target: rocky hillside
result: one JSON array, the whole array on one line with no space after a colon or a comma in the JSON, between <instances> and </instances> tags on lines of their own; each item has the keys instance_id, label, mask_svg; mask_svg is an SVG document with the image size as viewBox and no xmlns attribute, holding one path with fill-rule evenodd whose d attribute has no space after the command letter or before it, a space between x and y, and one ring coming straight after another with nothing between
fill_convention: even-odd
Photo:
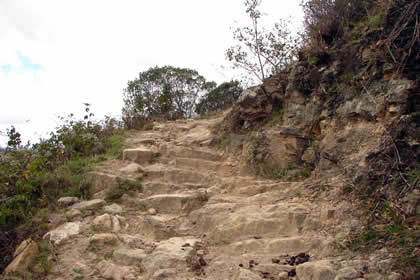
<instances>
[{"instance_id":1,"label":"rocky hillside","mask_svg":"<svg viewBox=\"0 0 420 280\"><path fill-rule=\"evenodd\" d=\"M188 120L156 124L153 131L140 131L127 140L127 144L133 147L124 151L122 160L106 160L90 175L94 181L93 200L83 201L69 197L59 199L63 210L51 216L51 230L38 245L29 239L17 249L15 259L4 273L27 275L37 275L43 279L258 279L401 279L400 274L392 273L391 264L394 257L385 249L363 256L337 250L336 244L344 244L351 228L360 226L360 212L355 211L352 201L340 199L337 195L344 183L332 168L323 178L314 177L298 182L265 179L252 175L244 158L228 151L232 142L223 149L211 147L215 139L211 131L221 126L229 117L208 120ZM278 137L285 137L284 145L299 137L278 133Z\"/></svg>"}]
</instances>

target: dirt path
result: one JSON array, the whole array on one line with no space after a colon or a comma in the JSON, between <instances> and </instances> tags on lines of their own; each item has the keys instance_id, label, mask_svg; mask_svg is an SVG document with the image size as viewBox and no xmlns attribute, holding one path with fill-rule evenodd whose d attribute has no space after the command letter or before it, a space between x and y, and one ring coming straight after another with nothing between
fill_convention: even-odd
<instances>
[{"instance_id":1,"label":"dirt path","mask_svg":"<svg viewBox=\"0 0 420 280\"><path fill-rule=\"evenodd\" d=\"M298 279L357 279L366 262L354 262L349 269L348 263L331 257L333 236L344 214L338 213L335 205L327 200L315 203L301 195L305 187L305 182L286 182L257 179L245 170L237 159L218 150L208 148L211 137L210 128L221 119L169 122L156 125L153 131L138 131L127 142L131 148L124 151L124 160L112 160L104 162L92 175L94 180L95 200L80 202L67 207L68 223L52 232L49 237L57 252L57 259L47 279L184 279L239 279L296 279L296 271ZM122 189L128 191L114 204L103 201L113 190L117 195ZM142 189L137 189L137 181L141 181Z\"/></svg>"}]
</instances>

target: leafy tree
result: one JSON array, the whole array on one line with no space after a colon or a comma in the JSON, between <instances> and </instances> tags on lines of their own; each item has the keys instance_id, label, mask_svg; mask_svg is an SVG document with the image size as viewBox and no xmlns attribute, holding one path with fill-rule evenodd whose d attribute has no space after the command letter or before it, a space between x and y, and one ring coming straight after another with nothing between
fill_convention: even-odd
<instances>
[{"instance_id":1,"label":"leafy tree","mask_svg":"<svg viewBox=\"0 0 420 280\"><path fill-rule=\"evenodd\" d=\"M188 118L193 116L197 101L200 95L205 94L217 85L213 82L209 82L195 70L183 68L178 68L170 66L158 67L157 66L140 73L138 78L128 82L128 86L124 90L124 104L123 113L125 122L134 117L140 115L146 118L161 118L165 119Z\"/></svg>"},{"instance_id":2,"label":"leafy tree","mask_svg":"<svg viewBox=\"0 0 420 280\"><path fill-rule=\"evenodd\" d=\"M287 20L281 20L270 30L260 28L259 23L262 13L257 9L262 0L246 0L244 3L246 8L246 12L251 19L252 25L245 27L235 29L233 33L234 39L238 41L238 44L226 50L225 54L227 59L233 63L234 68L241 68L255 76L258 80L262 81L268 76L279 72L287 65L291 63L295 56L295 47L298 40L293 38L289 29Z\"/></svg>"},{"instance_id":3,"label":"leafy tree","mask_svg":"<svg viewBox=\"0 0 420 280\"><path fill-rule=\"evenodd\" d=\"M14 126L10 126L12 127L9 129L7 129L7 135L9 138L7 145L9 149L16 149L20 146L21 142L21 134L18 132L16 130Z\"/></svg>"},{"instance_id":4,"label":"leafy tree","mask_svg":"<svg viewBox=\"0 0 420 280\"><path fill-rule=\"evenodd\" d=\"M239 97L243 90L241 86L239 81L232 81L223 83L216 88L206 94L202 97L197 105L196 112L201 115L202 114L207 114L211 112L215 112L223 110L227 108L233 104Z\"/></svg>"}]
</instances>

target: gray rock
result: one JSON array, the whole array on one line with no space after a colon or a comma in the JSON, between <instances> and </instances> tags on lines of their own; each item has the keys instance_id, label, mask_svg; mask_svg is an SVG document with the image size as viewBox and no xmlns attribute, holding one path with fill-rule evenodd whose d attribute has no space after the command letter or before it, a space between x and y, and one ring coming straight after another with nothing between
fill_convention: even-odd
<instances>
[{"instance_id":1,"label":"gray rock","mask_svg":"<svg viewBox=\"0 0 420 280\"><path fill-rule=\"evenodd\" d=\"M79 200L77 197L61 197L63 198L59 198L57 202L58 202L58 205L62 207L66 207L74 204L80 201Z\"/></svg>"},{"instance_id":2,"label":"gray rock","mask_svg":"<svg viewBox=\"0 0 420 280\"><path fill-rule=\"evenodd\" d=\"M48 239L55 244L57 244L61 243L61 242L79 234L80 232L80 228L81 224L78 220L77 222L72 222L66 223L51 231L47 233L43 236L44 239Z\"/></svg>"},{"instance_id":3,"label":"gray rock","mask_svg":"<svg viewBox=\"0 0 420 280\"><path fill-rule=\"evenodd\" d=\"M262 280L262 278L254 273L248 270L244 269L240 269L240 271L237 280Z\"/></svg>"},{"instance_id":4,"label":"gray rock","mask_svg":"<svg viewBox=\"0 0 420 280\"><path fill-rule=\"evenodd\" d=\"M176 270L172 269L160 269L153 274L152 279L163 279L170 278L176 275Z\"/></svg>"},{"instance_id":5,"label":"gray rock","mask_svg":"<svg viewBox=\"0 0 420 280\"><path fill-rule=\"evenodd\" d=\"M142 263L146 271L154 272L160 269L173 268L179 265L185 265L187 258L192 256L196 254L194 246L200 240L196 239L187 237L175 237L164 241L160 242L153 252L145 259L144 259Z\"/></svg>"},{"instance_id":6,"label":"gray rock","mask_svg":"<svg viewBox=\"0 0 420 280\"><path fill-rule=\"evenodd\" d=\"M115 250L113 254L113 258L114 262L115 262L122 265L129 265L127 266L134 265L139 265L142 261L147 255L146 254L143 249L129 249L122 248Z\"/></svg>"},{"instance_id":7,"label":"gray rock","mask_svg":"<svg viewBox=\"0 0 420 280\"><path fill-rule=\"evenodd\" d=\"M278 274L278 279L281 280L289 280L288 272L282 272Z\"/></svg>"},{"instance_id":8,"label":"gray rock","mask_svg":"<svg viewBox=\"0 0 420 280\"><path fill-rule=\"evenodd\" d=\"M408 90L414 87L414 85L413 81L408 80L404 79L400 79L398 80L392 80L388 83L389 87L387 94L388 97L387 100L390 103L394 103L401 104L405 103L408 97L409 92Z\"/></svg>"},{"instance_id":9,"label":"gray rock","mask_svg":"<svg viewBox=\"0 0 420 280\"><path fill-rule=\"evenodd\" d=\"M353 268L349 267L341 269L337 272L337 277L336 275L335 280L342 280L353 279L357 278L361 276L359 272Z\"/></svg>"},{"instance_id":10,"label":"gray rock","mask_svg":"<svg viewBox=\"0 0 420 280\"><path fill-rule=\"evenodd\" d=\"M106 212L114 214L118 214L124 211L123 210L123 209L120 205L116 204L111 204L113 205L109 205L105 206L103 210Z\"/></svg>"},{"instance_id":11,"label":"gray rock","mask_svg":"<svg viewBox=\"0 0 420 280\"><path fill-rule=\"evenodd\" d=\"M143 172L144 168L140 165L136 163L131 163L128 165L124 167L119 170L124 173L129 173L133 174Z\"/></svg>"},{"instance_id":12,"label":"gray rock","mask_svg":"<svg viewBox=\"0 0 420 280\"><path fill-rule=\"evenodd\" d=\"M81 217L82 215L81 211L76 209L70 209L70 210L66 212L66 216L71 219L73 219L77 217Z\"/></svg>"},{"instance_id":13,"label":"gray rock","mask_svg":"<svg viewBox=\"0 0 420 280\"><path fill-rule=\"evenodd\" d=\"M316 154L314 149L306 149L301 158L305 163L312 165L315 163L316 159Z\"/></svg>"},{"instance_id":14,"label":"gray rock","mask_svg":"<svg viewBox=\"0 0 420 280\"><path fill-rule=\"evenodd\" d=\"M103 214L105 215L98 216L92 221L93 225L94 225L102 229L109 230L110 230L113 232L119 232L121 229L119 220L117 217L107 214Z\"/></svg>"},{"instance_id":15,"label":"gray rock","mask_svg":"<svg viewBox=\"0 0 420 280\"><path fill-rule=\"evenodd\" d=\"M83 211L84 210L95 210L100 208L105 205L105 201L101 199L93 199L95 200L84 201L77 203L71 206L71 209L75 209Z\"/></svg>"},{"instance_id":16,"label":"gray rock","mask_svg":"<svg viewBox=\"0 0 420 280\"><path fill-rule=\"evenodd\" d=\"M97 266L98 269L100 273L105 279L120 280L127 280L136 279L132 273L130 267L124 266L118 266L110 262L105 261L101 261Z\"/></svg>"},{"instance_id":17,"label":"gray rock","mask_svg":"<svg viewBox=\"0 0 420 280\"><path fill-rule=\"evenodd\" d=\"M21 275L25 275L28 270L29 266L34 262L38 255L39 251L36 243L31 239L27 239L20 244L16 249L13 255L14 257L13 261L8 265L4 271L4 274L12 273L16 273Z\"/></svg>"},{"instance_id":18,"label":"gray rock","mask_svg":"<svg viewBox=\"0 0 420 280\"><path fill-rule=\"evenodd\" d=\"M329 261L317 261L315 262L309 262L301 264L296 267L296 275L298 280L334 280L336 276L336 272L335 274L333 267L327 262Z\"/></svg>"},{"instance_id":19,"label":"gray rock","mask_svg":"<svg viewBox=\"0 0 420 280\"><path fill-rule=\"evenodd\" d=\"M118 238L115 234L109 233L103 233L99 234L96 234L89 238L89 246L94 246L96 250L99 250L103 248L104 247L112 247L118 244Z\"/></svg>"},{"instance_id":20,"label":"gray rock","mask_svg":"<svg viewBox=\"0 0 420 280\"><path fill-rule=\"evenodd\" d=\"M156 209L152 208L149 208L147 211L149 215L156 215L157 213Z\"/></svg>"},{"instance_id":21,"label":"gray rock","mask_svg":"<svg viewBox=\"0 0 420 280\"><path fill-rule=\"evenodd\" d=\"M158 157L158 153L153 150L149 148L143 147L138 147L140 148L129 149L125 149L123 152L123 160L133 161L134 162L140 164L149 164L157 155Z\"/></svg>"}]
</instances>

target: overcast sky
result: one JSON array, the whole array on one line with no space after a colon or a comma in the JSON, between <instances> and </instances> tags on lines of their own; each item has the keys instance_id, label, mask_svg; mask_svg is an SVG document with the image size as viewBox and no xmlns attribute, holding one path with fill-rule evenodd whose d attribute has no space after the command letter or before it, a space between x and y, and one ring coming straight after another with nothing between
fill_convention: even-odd
<instances>
[{"instance_id":1,"label":"overcast sky","mask_svg":"<svg viewBox=\"0 0 420 280\"><path fill-rule=\"evenodd\" d=\"M219 83L234 78L235 73L230 70L224 56L224 51L233 44L231 27L249 24L242 0L84 0L0 0L0 131L4 131L13 124L23 135L24 140L34 141L59 124L56 116L81 112L84 102L91 103L93 112L99 117L105 115L117 116L121 114L122 102L122 91L128 80L134 79L138 73L156 65L160 66L169 65L194 69L209 80L213 80ZM293 16L297 27L301 22L302 13L299 4L300 0L263 0L260 10L268 15L261 19L262 26L270 27L276 19ZM0 145L4 145L5 137L0 137Z\"/></svg>"}]
</instances>

